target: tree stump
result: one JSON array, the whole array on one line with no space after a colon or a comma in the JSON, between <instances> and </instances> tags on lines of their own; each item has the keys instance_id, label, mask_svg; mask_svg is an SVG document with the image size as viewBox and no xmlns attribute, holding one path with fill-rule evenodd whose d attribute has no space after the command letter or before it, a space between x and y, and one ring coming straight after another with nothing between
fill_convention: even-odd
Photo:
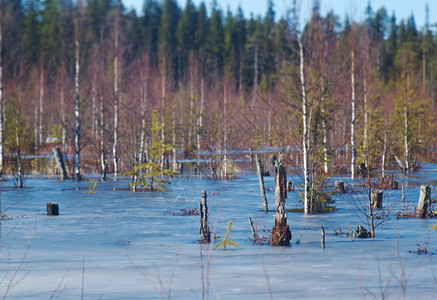
<instances>
[{"instance_id":1,"label":"tree stump","mask_svg":"<svg viewBox=\"0 0 437 300\"><path fill-rule=\"evenodd\" d=\"M201 242L204 243L210 243L210 232L208 222L208 211L206 199L207 199L206 191L202 189L202 193L201 195L202 199L199 204L200 218L200 228Z\"/></svg>"},{"instance_id":2,"label":"tree stump","mask_svg":"<svg viewBox=\"0 0 437 300\"><path fill-rule=\"evenodd\" d=\"M374 209L382 209L383 199L383 191L377 190L371 192L371 198L372 204Z\"/></svg>"},{"instance_id":3,"label":"tree stump","mask_svg":"<svg viewBox=\"0 0 437 300\"><path fill-rule=\"evenodd\" d=\"M431 202L431 188L430 186L422 185L420 189L420 195L417 210L417 216L418 218L422 218L426 217L427 211L429 206Z\"/></svg>"},{"instance_id":4,"label":"tree stump","mask_svg":"<svg viewBox=\"0 0 437 300\"><path fill-rule=\"evenodd\" d=\"M47 215L59 215L59 207L57 203L51 202L50 203L46 203L47 211Z\"/></svg>"},{"instance_id":5,"label":"tree stump","mask_svg":"<svg viewBox=\"0 0 437 300\"><path fill-rule=\"evenodd\" d=\"M264 212L267 212L268 210L268 204L267 202L265 190L263 178L263 169L260 158L257 158L256 164L257 166L257 170L259 181L261 196L262 199Z\"/></svg>"},{"instance_id":6,"label":"tree stump","mask_svg":"<svg viewBox=\"0 0 437 300\"><path fill-rule=\"evenodd\" d=\"M61 176L62 180L67 179L67 173L63 160L62 154L59 147L55 147L53 148L52 149L52 153L53 152L57 167L57 170Z\"/></svg>"},{"instance_id":7,"label":"tree stump","mask_svg":"<svg viewBox=\"0 0 437 300\"><path fill-rule=\"evenodd\" d=\"M290 192L294 190L294 187L291 181L287 181L287 192Z\"/></svg>"},{"instance_id":8,"label":"tree stump","mask_svg":"<svg viewBox=\"0 0 437 300\"><path fill-rule=\"evenodd\" d=\"M344 182L342 181L336 181L334 184L334 189L337 194L343 194L345 193Z\"/></svg>"},{"instance_id":9,"label":"tree stump","mask_svg":"<svg viewBox=\"0 0 437 300\"><path fill-rule=\"evenodd\" d=\"M274 216L275 220L275 224L272 230L271 235L271 245L276 246L286 246L290 245L290 241L292 236L288 225L287 224L287 216L285 213L285 199L287 198L286 181L286 176L285 169L282 164L281 160L276 160L275 165L275 196L276 212Z\"/></svg>"},{"instance_id":10,"label":"tree stump","mask_svg":"<svg viewBox=\"0 0 437 300\"><path fill-rule=\"evenodd\" d=\"M325 231L323 226L321 226L321 244L322 248L325 248Z\"/></svg>"}]
</instances>

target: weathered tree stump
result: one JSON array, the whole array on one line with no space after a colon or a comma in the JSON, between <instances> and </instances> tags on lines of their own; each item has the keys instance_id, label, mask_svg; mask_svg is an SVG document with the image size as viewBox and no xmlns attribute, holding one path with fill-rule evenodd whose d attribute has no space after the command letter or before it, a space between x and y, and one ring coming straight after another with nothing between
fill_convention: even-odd
<instances>
[{"instance_id":1,"label":"weathered tree stump","mask_svg":"<svg viewBox=\"0 0 437 300\"><path fill-rule=\"evenodd\" d=\"M206 191L202 189L202 193L201 195L202 199L199 204L200 218L200 228L201 242L204 243L210 243L210 232L208 222L208 211L206 199L207 199Z\"/></svg>"},{"instance_id":2,"label":"weathered tree stump","mask_svg":"<svg viewBox=\"0 0 437 300\"><path fill-rule=\"evenodd\" d=\"M325 231L323 226L321 226L321 244L322 248L325 248Z\"/></svg>"},{"instance_id":3,"label":"weathered tree stump","mask_svg":"<svg viewBox=\"0 0 437 300\"><path fill-rule=\"evenodd\" d=\"M356 234L354 234L354 237L363 238L367 238L371 236L370 232L362 226L361 225L357 225L357 228L355 230Z\"/></svg>"},{"instance_id":4,"label":"weathered tree stump","mask_svg":"<svg viewBox=\"0 0 437 300\"><path fill-rule=\"evenodd\" d=\"M405 188L403 184L402 187L402 203L405 203Z\"/></svg>"},{"instance_id":5,"label":"weathered tree stump","mask_svg":"<svg viewBox=\"0 0 437 300\"><path fill-rule=\"evenodd\" d=\"M58 204L53 202L48 202L50 203L46 203L47 211L47 215L59 215L59 208Z\"/></svg>"},{"instance_id":6,"label":"weathered tree stump","mask_svg":"<svg viewBox=\"0 0 437 300\"><path fill-rule=\"evenodd\" d=\"M345 193L344 182L342 181L338 181L334 182L334 189L337 194L343 194Z\"/></svg>"},{"instance_id":7,"label":"weathered tree stump","mask_svg":"<svg viewBox=\"0 0 437 300\"><path fill-rule=\"evenodd\" d=\"M255 240L255 243L258 239L258 236L254 227L253 222L250 216L248 219L252 234L254 242Z\"/></svg>"},{"instance_id":8,"label":"weathered tree stump","mask_svg":"<svg viewBox=\"0 0 437 300\"><path fill-rule=\"evenodd\" d=\"M67 173L63 160L62 154L59 147L53 147L52 150L56 162L57 170L61 176L62 180L67 179Z\"/></svg>"},{"instance_id":9,"label":"weathered tree stump","mask_svg":"<svg viewBox=\"0 0 437 300\"><path fill-rule=\"evenodd\" d=\"M431 188L430 186L422 185L420 189L420 195L417 210L417 217L419 218L423 218L426 216L428 208L431 202Z\"/></svg>"},{"instance_id":10,"label":"weathered tree stump","mask_svg":"<svg viewBox=\"0 0 437 300\"><path fill-rule=\"evenodd\" d=\"M372 204L374 209L382 209L383 199L383 191L377 190L371 192L371 198Z\"/></svg>"},{"instance_id":11,"label":"weathered tree stump","mask_svg":"<svg viewBox=\"0 0 437 300\"><path fill-rule=\"evenodd\" d=\"M257 166L257 173L258 173L260 189L264 212L267 212L268 210L268 205L265 190L263 176L263 169L260 158L257 158L256 164Z\"/></svg>"},{"instance_id":12,"label":"weathered tree stump","mask_svg":"<svg viewBox=\"0 0 437 300\"><path fill-rule=\"evenodd\" d=\"M286 181L286 173L281 161L277 160L275 163L275 196L276 212L274 216L275 220L275 224L272 230L271 235L271 244L274 246L286 246L290 245L290 241L292 236L288 225L287 224L287 216L285 213L285 199L287 198Z\"/></svg>"},{"instance_id":13,"label":"weathered tree stump","mask_svg":"<svg viewBox=\"0 0 437 300\"><path fill-rule=\"evenodd\" d=\"M287 181L287 192L290 192L294 190L294 186L291 181Z\"/></svg>"}]
</instances>

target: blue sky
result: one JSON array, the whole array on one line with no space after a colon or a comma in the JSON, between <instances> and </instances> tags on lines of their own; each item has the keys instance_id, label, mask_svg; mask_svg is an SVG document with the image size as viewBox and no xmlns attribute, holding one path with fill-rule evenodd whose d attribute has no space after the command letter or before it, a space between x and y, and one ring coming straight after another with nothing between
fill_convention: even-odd
<instances>
[{"instance_id":1,"label":"blue sky","mask_svg":"<svg viewBox=\"0 0 437 300\"><path fill-rule=\"evenodd\" d=\"M386 8L389 13L395 12L398 21L407 18L412 14L414 15L417 27L422 28L425 22L425 6L427 2L430 9L430 24L437 24L437 0L370 0L371 5L374 11L383 6ZM320 0L323 15L332 8L342 21L346 15L351 19L358 22L364 20L364 13L368 0ZM266 10L267 0L217 0L218 5L226 12L228 7L235 13L240 4L246 17L249 17L251 12L255 15L264 15ZM300 10L301 22L304 23L309 20L313 0L299 0L296 2L300 3ZM290 7L292 0L273 0L277 16L284 15L287 10ZM122 0L127 8L134 8L141 11L144 0ZM179 3L183 8L187 0L178 0ZM192 0L195 5L201 4L201 0ZM204 0L208 7L212 0Z\"/></svg>"}]
</instances>

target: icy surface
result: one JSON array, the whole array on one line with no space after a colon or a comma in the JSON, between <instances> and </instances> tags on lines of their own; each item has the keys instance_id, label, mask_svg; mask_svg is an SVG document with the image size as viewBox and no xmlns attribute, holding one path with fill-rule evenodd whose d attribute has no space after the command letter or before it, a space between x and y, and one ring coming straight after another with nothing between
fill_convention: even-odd
<instances>
[{"instance_id":1,"label":"icy surface","mask_svg":"<svg viewBox=\"0 0 437 300\"><path fill-rule=\"evenodd\" d=\"M13 188L12 180L3 183L2 208L11 219L1 221L0 234L0 296L9 299L81 299L151 299L163 298L184 299L220 298L227 299L279 299L346 299L382 297L396 299L404 293L413 299L435 299L437 295L437 272L435 255L418 255L409 251L415 252L422 241L430 253L437 249L436 239L437 231L429 228L437 220L393 219L377 228L375 240L335 236L339 226L346 230L348 223L354 228L361 223L356 214L352 199L361 196L356 194L337 195L335 199L338 210L332 213L306 216L300 213L288 213L288 222L293 236L291 247L255 246L250 240L251 233L247 217L252 217L260 234L273 227L273 212L263 213L257 176L245 175L235 180L224 181L204 180L188 177L174 178L167 192L130 192L115 189L128 187L126 180L98 182L95 194L87 194L88 182L59 181L55 178L28 177L25 188L20 190ZM230 219L233 223L229 239L239 244L238 248L219 249L198 243L200 222L198 216L173 216L165 212L198 207L202 188L208 192L210 229L223 236ZM420 184L434 184L437 180L437 166L427 164L418 174L398 180L406 183L406 205L413 206L418 202ZM395 203L394 213L403 207L400 190L386 192L385 203ZM273 177L265 177L270 209L274 206ZM46 216L46 202L58 202L60 216ZM299 207L298 190L289 194L286 209ZM326 249L320 247L320 225L326 229ZM289 176L297 188L300 182L299 177ZM331 181L340 180L353 184L348 178L332 178Z\"/></svg>"}]
</instances>

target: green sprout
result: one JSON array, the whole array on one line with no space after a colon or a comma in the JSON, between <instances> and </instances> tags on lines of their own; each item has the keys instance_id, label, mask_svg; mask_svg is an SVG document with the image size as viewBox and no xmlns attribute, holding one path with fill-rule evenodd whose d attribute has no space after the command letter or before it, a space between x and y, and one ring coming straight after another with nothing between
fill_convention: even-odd
<instances>
[{"instance_id":1,"label":"green sprout","mask_svg":"<svg viewBox=\"0 0 437 300\"><path fill-rule=\"evenodd\" d=\"M229 221L228 224L225 236L223 240L215 245L215 248L217 248L221 246L223 246L223 250L225 250L228 245L231 245L235 247L238 247L238 244L228 239L230 232L232 224L232 221Z\"/></svg>"},{"instance_id":2,"label":"green sprout","mask_svg":"<svg viewBox=\"0 0 437 300\"><path fill-rule=\"evenodd\" d=\"M89 183L89 190L85 193L89 194L93 194L96 193L97 182L96 180L93 184L93 182L90 178Z\"/></svg>"}]
</instances>

